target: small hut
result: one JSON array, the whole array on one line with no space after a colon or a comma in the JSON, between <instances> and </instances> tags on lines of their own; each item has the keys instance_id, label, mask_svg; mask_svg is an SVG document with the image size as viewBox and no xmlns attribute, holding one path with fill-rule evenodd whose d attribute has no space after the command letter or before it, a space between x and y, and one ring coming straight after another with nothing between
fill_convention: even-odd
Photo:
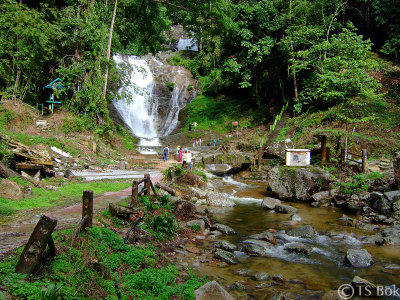
<instances>
[{"instance_id":1,"label":"small hut","mask_svg":"<svg viewBox=\"0 0 400 300\"><path fill-rule=\"evenodd\" d=\"M45 109L47 109L52 113L53 113L55 108L61 106L62 102L66 100L66 94L64 94L64 97L55 97L55 91L58 90L62 90L67 88L67 86L63 81L61 78L57 78L51 82L47 85L43 87L45 91L44 95L48 100L41 104L41 110L43 115Z\"/></svg>"}]
</instances>

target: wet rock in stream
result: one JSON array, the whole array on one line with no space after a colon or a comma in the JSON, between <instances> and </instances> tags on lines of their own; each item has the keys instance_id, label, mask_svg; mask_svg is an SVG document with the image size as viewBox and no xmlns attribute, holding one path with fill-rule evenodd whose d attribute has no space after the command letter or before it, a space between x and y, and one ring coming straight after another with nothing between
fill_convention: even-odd
<instances>
[{"instance_id":1,"label":"wet rock in stream","mask_svg":"<svg viewBox=\"0 0 400 300\"><path fill-rule=\"evenodd\" d=\"M294 244L289 244L284 247L284 251L285 250L289 252L292 252L301 254L310 255L312 251L312 249L311 247L301 243L292 243Z\"/></svg>"},{"instance_id":2,"label":"wet rock in stream","mask_svg":"<svg viewBox=\"0 0 400 300\"><path fill-rule=\"evenodd\" d=\"M237 246L227 241L222 241L222 240L214 243L214 247L217 248L227 251L232 252L236 250L237 248Z\"/></svg>"},{"instance_id":3,"label":"wet rock in stream","mask_svg":"<svg viewBox=\"0 0 400 300\"><path fill-rule=\"evenodd\" d=\"M251 239L262 240L263 240L268 242L274 245L277 245L278 243L275 237L272 233L268 231L265 231L259 234L254 234L248 237Z\"/></svg>"},{"instance_id":4,"label":"wet rock in stream","mask_svg":"<svg viewBox=\"0 0 400 300\"><path fill-rule=\"evenodd\" d=\"M221 233L229 235L232 234L236 234L236 231L230 227L229 226L218 223L212 226L211 229L220 231Z\"/></svg>"},{"instance_id":5,"label":"wet rock in stream","mask_svg":"<svg viewBox=\"0 0 400 300\"><path fill-rule=\"evenodd\" d=\"M238 263L237 262L235 259L235 257L233 253L221 249L217 249L214 254L214 256L223 260L229 264L230 264L234 265Z\"/></svg>"},{"instance_id":6,"label":"wet rock in stream","mask_svg":"<svg viewBox=\"0 0 400 300\"><path fill-rule=\"evenodd\" d=\"M369 267L373 262L372 256L370 254L366 249L349 249L346 254L345 261L346 263L352 265L353 267L360 268Z\"/></svg>"},{"instance_id":7,"label":"wet rock in stream","mask_svg":"<svg viewBox=\"0 0 400 300\"><path fill-rule=\"evenodd\" d=\"M305 225L305 226L294 228L293 228L286 230L286 234L290 236L293 236L307 238L312 238L315 236L315 232L311 225Z\"/></svg>"},{"instance_id":8,"label":"wet rock in stream","mask_svg":"<svg viewBox=\"0 0 400 300\"><path fill-rule=\"evenodd\" d=\"M262 208L265 209L272 210L276 207L274 206L282 203L281 202L279 199L269 197L265 197L262 202L261 205Z\"/></svg>"},{"instance_id":9,"label":"wet rock in stream","mask_svg":"<svg viewBox=\"0 0 400 300\"><path fill-rule=\"evenodd\" d=\"M244 252L254 256L267 256L268 254L266 250L266 248L273 247L271 244L265 241L253 239L249 239L242 242L244 243L243 248Z\"/></svg>"},{"instance_id":10,"label":"wet rock in stream","mask_svg":"<svg viewBox=\"0 0 400 300\"><path fill-rule=\"evenodd\" d=\"M277 212L281 213L294 214L298 212L298 209L294 207L288 205L278 204L276 204L274 210Z\"/></svg>"},{"instance_id":11,"label":"wet rock in stream","mask_svg":"<svg viewBox=\"0 0 400 300\"><path fill-rule=\"evenodd\" d=\"M255 272L257 273L253 273L250 277L252 280L257 281L265 281L269 280L270 277L268 273L264 272Z\"/></svg>"}]
</instances>

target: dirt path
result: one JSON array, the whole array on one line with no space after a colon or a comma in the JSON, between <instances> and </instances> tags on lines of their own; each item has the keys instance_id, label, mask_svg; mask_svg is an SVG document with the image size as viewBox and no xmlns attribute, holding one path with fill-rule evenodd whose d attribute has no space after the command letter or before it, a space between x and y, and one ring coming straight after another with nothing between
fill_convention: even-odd
<instances>
[{"instance_id":1,"label":"dirt path","mask_svg":"<svg viewBox=\"0 0 400 300\"><path fill-rule=\"evenodd\" d=\"M12 220L4 224L0 225L0 257L25 244L39 219L41 214L45 214L58 220L56 230L60 230L71 227L78 223L81 218L82 204L67 207L59 208L60 207L48 208L44 208L40 210L30 211L24 212L24 215L20 218ZM131 195L131 186L123 190L115 192L107 192L102 195L94 199L94 209L95 215L101 211L108 207L109 203L115 203ZM151 179L154 185L161 180L163 176L161 173L157 172ZM96 225L96 220L93 221Z\"/></svg>"}]
</instances>

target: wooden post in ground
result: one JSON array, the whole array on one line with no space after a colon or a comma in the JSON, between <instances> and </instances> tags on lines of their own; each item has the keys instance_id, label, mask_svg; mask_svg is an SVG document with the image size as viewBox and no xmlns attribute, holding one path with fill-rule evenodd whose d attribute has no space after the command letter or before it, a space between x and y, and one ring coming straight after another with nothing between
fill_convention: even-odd
<instances>
[{"instance_id":1,"label":"wooden post in ground","mask_svg":"<svg viewBox=\"0 0 400 300\"><path fill-rule=\"evenodd\" d=\"M129 206L133 208L139 206L138 201L138 181L134 180L133 179L132 186L132 190L131 201Z\"/></svg>"},{"instance_id":2,"label":"wooden post in ground","mask_svg":"<svg viewBox=\"0 0 400 300\"><path fill-rule=\"evenodd\" d=\"M57 220L44 215L42 215L32 233L21 255L16 267L16 273L29 274L33 273L36 269L45 250L48 244L50 245L51 252L55 252L54 243L51 236L53 231L57 224Z\"/></svg>"},{"instance_id":3,"label":"wooden post in ground","mask_svg":"<svg viewBox=\"0 0 400 300\"><path fill-rule=\"evenodd\" d=\"M83 192L82 201L82 220L87 214L88 218L88 219L86 223L83 227L82 229L84 229L86 227L92 227L93 225L93 191L85 191Z\"/></svg>"},{"instance_id":4,"label":"wooden post in ground","mask_svg":"<svg viewBox=\"0 0 400 300\"><path fill-rule=\"evenodd\" d=\"M394 159L393 162L394 175L395 183L397 189L400 189L400 157L398 157Z\"/></svg>"},{"instance_id":5,"label":"wooden post in ground","mask_svg":"<svg viewBox=\"0 0 400 300\"><path fill-rule=\"evenodd\" d=\"M176 175L175 174L175 170L173 166L171 166L170 168L169 166L170 172L171 180L174 180Z\"/></svg>"},{"instance_id":6,"label":"wooden post in ground","mask_svg":"<svg viewBox=\"0 0 400 300\"><path fill-rule=\"evenodd\" d=\"M367 173L368 169L367 160L367 151L366 149L362 149L362 171L363 173Z\"/></svg>"},{"instance_id":7,"label":"wooden post in ground","mask_svg":"<svg viewBox=\"0 0 400 300\"><path fill-rule=\"evenodd\" d=\"M150 185L150 174L145 174L144 177L146 179L144 185L146 196L150 199L151 188Z\"/></svg>"},{"instance_id":8,"label":"wooden post in ground","mask_svg":"<svg viewBox=\"0 0 400 300\"><path fill-rule=\"evenodd\" d=\"M194 171L196 164L196 163L195 159L192 159L192 168Z\"/></svg>"},{"instance_id":9,"label":"wooden post in ground","mask_svg":"<svg viewBox=\"0 0 400 300\"><path fill-rule=\"evenodd\" d=\"M321 162L324 163L327 161L327 144L326 146L327 141L327 137L325 135L321 135L320 137L321 141Z\"/></svg>"}]
</instances>

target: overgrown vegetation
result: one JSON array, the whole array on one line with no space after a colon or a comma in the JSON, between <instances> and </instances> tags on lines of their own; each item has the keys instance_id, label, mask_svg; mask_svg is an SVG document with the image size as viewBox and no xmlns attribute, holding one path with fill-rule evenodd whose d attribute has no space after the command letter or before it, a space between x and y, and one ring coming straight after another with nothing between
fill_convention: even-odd
<instances>
[{"instance_id":1,"label":"overgrown vegetation","mask_svg":"<svg viewBox=\"0 0 400 300\"><path fill-rule=\"evenodd\" d=\"M259 112L253 111L251 107L244 103L242 99L222 96L215 98L210 96L202 95L199 96L192 102L187 105L184 111L186 118L185 120L186 124L184 128L186 129L190 123L198 122L197 130L210 130L221 133L226 133L232 130L232 121L238 121L241 128L247 128L254 125L263 120L266 116Z\"/></svg>"},{"instance_id":2,"label":"overgrown vegetation","mask_svg":"<svg viewBox=\"0 0 400 300\"><path fill-rule=\"evenodd\" d=\"M370 187L372 185L384 177L382 173L376 172L372 172L368 174L363 173L354 175L353 175L350 181L348 182L339 182L335 185L345 194L353 194L358 192L367 191Z\"/></svg>"},{"instance_id":3,"label":"overgrown vegetation","mask_svg":"<svg viewBox=\"0 0 400 300\"><path fill-rule=\"evenodd\" d=\"M136 298L141 299L169 299L173 298L184 299L194 299L194 290L199 287L205 282L205 278L200 278L189 272L185 274L180 273L176 267L167 263L162 254L158 253L152 245L140 246L125 244L121 237L109 229L94 226L84 234L77 248L70 248L70 237L73 230L67 230L53 234L58 252L57 256L48 264L41 268L39 272L32 276L28 276L15 273L15 266L21 250L3 260L0 264L0 272L3 290L13 297L21 299L75 299L79 298L102 299L118 299L118 293L124 299Z\"/></svg>"}]
</instances>

